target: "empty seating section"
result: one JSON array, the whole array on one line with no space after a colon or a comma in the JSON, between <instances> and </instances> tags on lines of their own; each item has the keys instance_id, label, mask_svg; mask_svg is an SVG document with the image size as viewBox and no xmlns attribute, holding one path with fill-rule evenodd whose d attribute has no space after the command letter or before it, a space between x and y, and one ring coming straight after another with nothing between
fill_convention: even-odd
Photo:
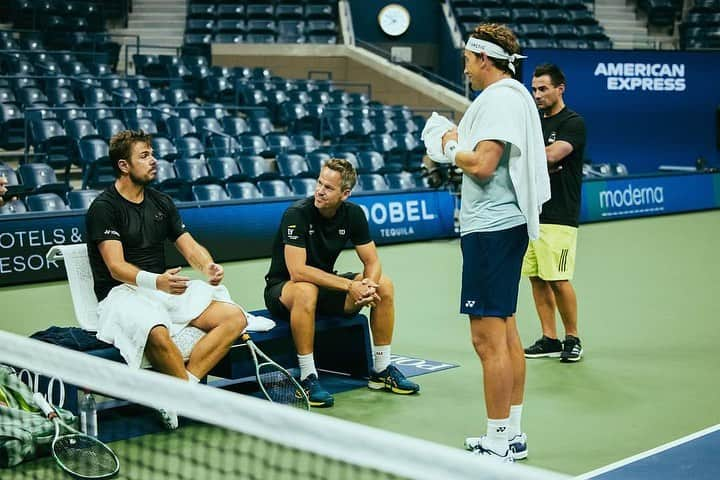
<instances>
[{"instance_id":1,"label":"empty seating section","mask_svg":"<svg viewBox=\"0 0 720 480\"><path fill-rule=\"evenodd\" d=\"M523 48L611 49L613 44L588 7L592 2L586 3L582 0L451 0L456 19L462 28L464 37L468 36L480 22L492 22L506 24L515 32Z\"/></svg>"},{"instance_id":2,"label":"empty seating section","mask_svg":"<svg viewBox=\"0 0 720 480\"><path fill-rule=\"evenodd\" d=\"M337 0L303 0L276 2L257 0L250 0L231 2L204 0L191 0L188 5L184 42L186 49L198 52L207 52L211 43L303 43L334 44L338 42L339 28Z\"/></svg>"},{"instance_id":3,"label":"empty seating section","mask_svg":"<svg viewBox=\"0 0 720 480\"><path fill-rule=\"evenodd\" d=\"M689 50L708 49L716 49L720 48L720 0L696 0L684 19L680 26L680 47Z\"/></svg>"}]
</instances>

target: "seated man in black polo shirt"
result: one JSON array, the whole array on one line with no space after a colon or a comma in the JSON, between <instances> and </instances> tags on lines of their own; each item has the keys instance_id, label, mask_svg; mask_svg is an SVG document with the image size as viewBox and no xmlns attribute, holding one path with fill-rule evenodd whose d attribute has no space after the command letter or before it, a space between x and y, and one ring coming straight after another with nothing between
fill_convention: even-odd
<instances>
[{"instance_id":1,"label":"seated man in black polo shirt","mask_svg":"<svg viewBox=\"0 0 720 480\"><path fill-rule=\"evenodd\" d=\"M400 394L410 394L419 391L418 385L406 379L398 369L390 364L391 343L394 323L394 293L392 281L383 274L375 245L370 237L367 219L359 206L346 201L356 182L356 172L350 163L342 159L332 159L325 164L320 172L314 196L296 202L286 210L275 238L270 269L266 276L265 301L267 307L274 316L289 318L301 372L301 382L308 395L312 407L331 407L335 400L319 383L313 356L315 314L353 315L366 306L371 306L370 320L373 338L374 366L368 385L372 389L384 389ZM349 239L352 243L364 267L363 273L334 273L334 263Z\"/></svg>"}]
</instances>

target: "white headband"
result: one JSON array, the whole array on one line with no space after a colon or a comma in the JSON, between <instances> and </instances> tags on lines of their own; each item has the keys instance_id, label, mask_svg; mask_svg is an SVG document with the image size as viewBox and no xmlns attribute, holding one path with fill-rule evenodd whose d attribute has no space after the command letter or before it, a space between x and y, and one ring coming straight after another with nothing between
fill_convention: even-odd
<instances>
[{"instance_id":1,"label":"white headband","mask_svg":"<svg viewBox=\"0 0 720 480\"><path fill-rule=\"evenodd\" d=\"M510 54L497 44L471 36L465 44L465 49L477 53L484 53L490 57L509 61L509 67L512 72L515 73L515 67L514 62L519 59L524 59L528 57L518 54Z\"/></svg>"}]
</instances>

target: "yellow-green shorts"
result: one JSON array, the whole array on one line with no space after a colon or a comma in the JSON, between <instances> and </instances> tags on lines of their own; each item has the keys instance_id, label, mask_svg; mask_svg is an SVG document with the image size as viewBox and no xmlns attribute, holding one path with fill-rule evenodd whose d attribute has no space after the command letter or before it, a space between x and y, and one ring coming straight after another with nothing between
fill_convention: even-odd
<instances>
[{"instance_id":1,"label":"yellow-green shorts","mask_svg":"<svg viewBox=\"0 0 720 480\"><path fill-rule=\"evenodd\" d=\"M537 277L547 281L571 280L574 274L577 237L577 228L569 226L552 224L540 224L540 238L530 242L523 261L522 276Z\"/></svg>"}]
</instances>

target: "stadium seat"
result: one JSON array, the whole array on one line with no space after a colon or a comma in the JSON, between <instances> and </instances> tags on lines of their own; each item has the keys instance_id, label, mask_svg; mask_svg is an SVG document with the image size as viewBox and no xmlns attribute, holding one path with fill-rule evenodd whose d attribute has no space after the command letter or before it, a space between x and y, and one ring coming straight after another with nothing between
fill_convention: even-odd
<instances>
[{"instance_id":1,"label":"stadium seat","mask_svg":"<svg viewBox=\"0 0 720 480\"><path fill-rule=\"evenodd\" d=\"M293 146L291 152L299 154L304 156L316 150L321 146L319 141L313 136L309 134L301 134L294 134L291 139Z\"/></svg>"},{"instance_id":2,"label":"stadium seat","mask_svg":"<svg viewBox=\"0 0 720 480\"><path fill-rule=\"evenodd\" d=\"M67 136L66 132L59 122L51 119L45 120L33 120L30 124L30 129L32 145L34 146L36 155L40 155L43 160L54 168L59 167L63 167L69 170L73 155L74 147L74 141Z\"/></svg>"},{"instance_id":3,"label":"stadium seat","mask_svg":"<svg viewBox=\"0 0 720 480\"><path fill-rule=\"evenodd\" d=\"M92 202L101 192L98 190L88 189L83 190L74 190L67 193L68 204L71 209L80 209L85 210L89 207Z\"/></svg>"},{"instance_id":4,"label":"stadium seat","mask_svg":"<svg viewBox=\"0 0 720 480\"><path fill-rule=\"evenodd\" d=\"M229 117L224 117L222 121L225 133L226 133L235 137L250 132L250 127L249 127L245 118L234 116L227 116Z\"/></svg>"},{"instance_id":5,"label":"stadium seat","mask_svg":"<svg viewBox=\"0 0 720 480\"><path fill-rule=\"evenodd\" d=\"M2 103L0 106L0 148L8 150L14 150L25 146L25 120L22 112L17 105L10 103Z\"/></svg>"},{"instance_id":6,"label":"stadium seat","mask_svg":"<svg viewBox=\"0 0 720 480\"><path fill-rule=\"evenodd\" d=\"M416 178L412 174L408 172L399 172L395 173L388 173L385 177L388 185L390 189L404 190L417 188Z\"/></svg>"},{"instance_id":7,"label":"stadium seat","mask_svg":"<svg viewBox=\"0 0 720 480\"><path fill-rule=\"evenodd\" d=\"M293 192L290 189L288 185L285 181L281 180L262 180L257 182L257 187L262 193L264 198L281 197L288 197L293 196Z\"/></svg>"},{"instance_id":8,"label":"stadium seat","mask_svg":"<svg viewBox=\"0 0 720 480\"><path fill-rule=\"evenodd\" d=\"M29 211L57 211L68 210L69 208L58 194L54 193L40 193L31 195L26 198L26 203Z\"/></svg>"},{"instance_id":9,"label":"stadium seat","mask_svg":"<svg viewBox=\"0 0 720 480\"><path fill-rule=\"evenodd\" d=\"M294 146L289 136L283 133L272 132L264 136L268 151L271 152L273 156L276 156L283 153L287 153L291 151Z\"/></svg>"},{"instance_id":10,"label":"stadium seat","mask_svg":"<svg viewBox=\"0 0 720 480\"><path fill-rule=\"evenodd\" d=\"M255 155L240 155L237 160L241 170L249 179L254 180L277 179L279 176L278 172L274 169L270 161L262 157Z\"/></svg>"},{"instance_id":11,"label":"stadium seat","mask_svg":"<svg viewBox=\"0 0 720 480\"><path fill-rule=\"evenodd\" d=\"M295 195L302 196L306 197L314 194L317 183L317 180L309 178L291 178L289 182L291 189Z\"/></svg>"},{"instance_id":12,"label":"stadium seat","mask_svg":"<svg viewBox=\"0 0 720 480\"><path fill-rule=\"evenodd\" d=\"M27 211L27 207L23 201L19 199L15 199L4 203L6 204L0 206L0 215L3 215L19 213L24 213Z\"/></svg>"},{"instance_id":13,"label":"stadium seat","mask_svg":"<svg viewBox=\"0 0 720 480\"><path fill-rule=\"evenodd\" d=\"M263 197L262 193L258 189L253 183L245 182L234 182L226 184L227 190L230 195L232 199L258 199Z\"/></svg>"},{"instance_id":14,"label":"stadium seat","mask_svg":"<svg viewBox=\"0 0 720 480\"><path fill-rule=\"evenodd\" d=\"M324 164L332 158L328 153L317 151L310 153L306 155L306 161L308 165L309 169L309 173L313 176L318 176Z\"/></svg>"},{"instance_id":15,"label":"stadium seat","mask_svg":"<svg viewBox=\"0 0 720 480\"><path fill-rule=\"evenodd\" d=\"M196 201L225 201L231 198L221 185L209 184L202 184L200 185L193 185L192 190L193 196Z\"/></svg>"},{"instance_id":16,"label":"stadium seat","mask_svg":"<svg viewBox=\"0 0 720 480\"><path fill-rule=\"evenodd\" d=\"M357 188L361 191L383 191L388 190L388 186L385 180L381 175L377 174L359 174L358 177L358 183Z\"/></svg>"},{"instance_id":17,"label":"stadium seat","mask_svg":"<svg viewBox=\"0 0 720 480\"><path fill-rule=\"evenodd\" d=\"M225 183L243 181L247 180L247 176L240 169L236 161L231 156L224 156L220 157L212 157L207 161L208 173L218 182Z\"/></svg>"},{"instance_id":18,"label":"stadium seat","mask_svg":"<svg viewBox=\"0 0 720 480\"><path fill-rule=\"evenodd\" d=\"M178 152L176 147L171 140L164 137L158 136L152 137L152 146L155 158L159 159L172 160L178 157Z\"/></svg>"},{"instance_id":19,"label":"stadium seat","mask_svg":"<svg viewBox=\"0 0 720 480\"><path fill-rule=\"evenodd\" d=\"M357 153L358 165L358 173L384 173L386 170L384 159L380 153L373 151L361 151Z\"/></svg>"},{"instance_id":20,"label":"stadium seat","mask_svg":"<svg viewBox=\"0 0 720 480\"><path fill-rule=\"evenodd\" d=\"M239 135L238 139L239 147L239 152L244 155L263 155L270 156L266 142L261 136L250 133Z\"/></svg>"},{"instance_id":21,"label":"stadium seat","mask_svg":"<svg viewBox=\"0 0 720 480\"><path fill-rule=\"evenodd\" d=\"M277 156L276 160L280 176L287 179L291 178L312 176L309 171L309 168L303 156L295 154L290 154L282 153Z\"/></svg>"},{"instance_id":22,"label":"stadium seat","mask_svg":"<svg viewBox=\"0 0 720 480\"><path fill-rule=\"evenodd\" d=\"M108 141L115 135L120 132L126 130L126 126L120 119L116 118L104 118L96 121L96 125L99 136Z\"/></svg>"},{"instance_id":23,"label":"stadium seat","mask_svg":"<svg viewBox=\"0 0 720 480\"><path fill-rule=\"evenodd\" d=\"M205 151L205 148L202 141L196 137L183 137L176 140L175 145L177 149L179 158L196 158L204 155Z\"/></svg>"}]
</instances>

